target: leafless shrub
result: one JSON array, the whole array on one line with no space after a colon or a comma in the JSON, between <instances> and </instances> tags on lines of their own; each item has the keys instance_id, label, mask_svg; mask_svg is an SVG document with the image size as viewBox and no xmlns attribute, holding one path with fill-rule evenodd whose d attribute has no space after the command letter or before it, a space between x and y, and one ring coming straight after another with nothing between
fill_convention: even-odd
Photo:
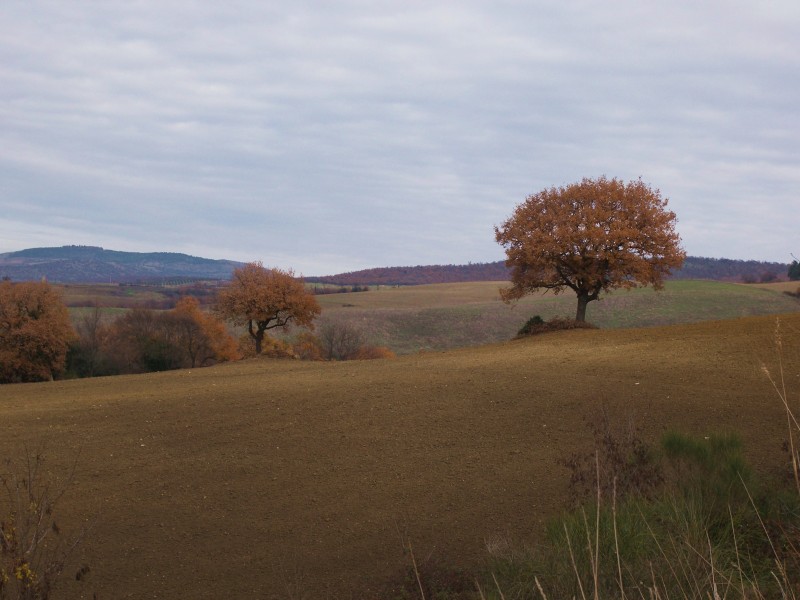
<instances>
[{"instance_id":1,"label":"leafless shrub","mask_svg":"<svg viewBox=\"0 0 800 600\"><path fill-rule=\"evenodd\" d=\"M364 335L358 327L349 323L348 322L327 322L321 327L318 335L323 357L328 360L349 360L355 358L360 349L365 343Z\"/></svg>"},{"instance_id":2,"label":"leafless shrub","mask_svg":"<svg viewBox=\"0 0 800 600\"><path fill-rule=\"evenodd\" d=\"M558 462L570 471L570 488L572 497L578 501L584 501L596 495L599 487L600 494L608 498L615 491L617 497L622 498L633 495L649 498L664 481L663 471L653 451L642 439L632 420L622 425L613 426L606 410L602 409L595 417L586 419L587 425L593 437L595 450L593 452L575 453Z\"/></svg>"},{"instance_id":3,"label":"leafless shrub","mask_svg":"<svg viewBox=\"0 0 800 600\"><path fill-rule=\"evenodd\" d=\"M55 582L67 567L75 549L83 541L86 534L85 530L71 537L64 534L55 519L56 509L74 475L75 465L69 471L64 481L58 482L43 469L45 460L41 450L31 453L26 450L20 465L6 458L0 481L4 494L0 501L0 600L44 600L49 599ZM85 580L90 567L83 565L77 569L75 577L78 581Z\"/></svg>"}]
</instances>

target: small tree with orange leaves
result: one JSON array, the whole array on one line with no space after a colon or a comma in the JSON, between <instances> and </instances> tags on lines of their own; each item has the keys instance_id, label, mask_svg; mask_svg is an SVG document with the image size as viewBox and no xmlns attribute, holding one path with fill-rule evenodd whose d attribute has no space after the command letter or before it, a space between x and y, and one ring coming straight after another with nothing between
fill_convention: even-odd
<instances>
[{"instance_id":1,"label":"small tree with orange leaves","mask_svg":"<svg viewBox=\"0 0 800 600\"><path fill-rule=\"evenodd\" d=\"M51 380L63 370L69 343L75 335L67 310L58 292L45 282L30 282L14 283L3 280L0 284L0 383L25 382Z\"/></svg>"},{"instance_id":2,"label":"small tree with orange leaves","mask_svg":"<svg viewBox=\"0 0 800 600\"><path fill-rule=\"evenodd\" d=\"M246 326L249 334L255 344L256 354L260 354L266 331L278 327L285 327L293 323L300 326L313 328L313 320L322 311L313 295L306 290L302 281L294 277L293 272L266 268L259 262L253 262L235 270L231 284L220 292L216 307L217 314L239 326Z\"/></svg>"},{"instance_id":3,"label":"small tree with orange leaves","mask_svg":"<svg viewBox=\"0 0 800 600\"><path fill-rule=\"evenodd\" d=\"M664 277L682 265L686 253L680 248L680 237L675 231L676 215L666 209L668 201L640 180L624 183L619 180L603 178L589 179L562 187L542 190L517 206L511 218L495 229L496 239L506 250L506 264L511 270L512 287L501 291L501 297L508 303L541 289L552 290L556 295L568 287L576 293L578 301L576 321L585 321L587 305L605 291L651 285L656 289L662 289Z\"/></svg>"},{"instance_id":4,"label":"small tree with orange leaves","mask_svg":"<svg viewBox=\"0 0 800 600\"><path fill-rule=\"evenodd\" d=\"M198 300L190 295L180 299L170 314L173 318L176 332L174 343L185 353L187 365L192 368L218 362L235 360L239 358L236 341L228 332L224 323L212 315L202 311Z\"/></svg>"}]
</instances>

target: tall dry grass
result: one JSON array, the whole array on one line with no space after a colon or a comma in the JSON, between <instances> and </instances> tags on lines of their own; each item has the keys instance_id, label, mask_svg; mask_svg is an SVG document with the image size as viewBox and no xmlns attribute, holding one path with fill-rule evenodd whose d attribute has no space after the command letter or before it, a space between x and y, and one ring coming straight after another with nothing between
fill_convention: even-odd
<instances>
[{"instance_id":1,"label":"tall dry grass","mask_svg":"<svg viewBox=\"0 0 800 600\"><path fill-rule=\"evenodd\" d=\"M492 562L488 574L476 582L477 598L512 600L578 598L582 600L621 599L780 599L797 600L800 596L800 430L797 403L792 401L786 386L785 345L780 318L775 329L776 365L761 369L785 409L789 474L783 479L759 480L745 464L743 450L736 436L721 435L700 439L670 433L662 442L661 456L666 483L654 495L619 489L620 473L612 473L611 492L601 473L609 462L620 466L619 457L600 456L621 446L604 439L594 456L594 497L550 524L545 545L534 548L512 549L508 543L491 547ZM627 468L636 468L633 455Z\"/></svg>"}]
</instances>

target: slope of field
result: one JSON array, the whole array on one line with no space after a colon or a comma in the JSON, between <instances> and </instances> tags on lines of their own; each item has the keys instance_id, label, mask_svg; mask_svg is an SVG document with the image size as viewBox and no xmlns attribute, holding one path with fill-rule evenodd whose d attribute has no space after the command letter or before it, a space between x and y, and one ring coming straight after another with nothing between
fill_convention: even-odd
<instances>
[{"instance_id":1,"label":"slope of field","mask_svg":"<svg viewBox=\"0 0 800 600\"><path fill-rule=\"evenodd\" d=\"M327 320L350 322L364 331L372 343L389 346L397 353L408 353L420 350L442 350L511 339L527 319L537 314L547 319L557 316L574 316L576 305L575 295L569 291L558 296L543 294L527 297L511 307L500 300L498 288L507 284L495 282L476 282L379 289L375 291L319 296L318 300L323 307L322 323ZM669 281L661 293L648 288L614 292L589 305L586 319L603 328L656 326L799 311L800 301L779 292L746 285L707 281Z\"/></svg>"},{"instance_id":2,"label":"slope of field","mask_svg":"<svg viewBox=\"0 0 800 600\"><path fill-rule=\"evenodd\" d=\"M776 372L774 316L648 329L572 331L457 351L406 356L395 360L340 363L254 360L192 371L0 387L0 457L43 443L54 474L64 473L77 457L78 471L59 513L63 531L91 518L95 525L77 560L87 560L93 570L85 584L66 578L67 597L132 598L379 598L384 584L409 565L403 555L403 539L410 540L420 561L430 556L455 566L475 566L484 559L486 542L506 538L534 544L546 520L564 506L567 473L555 462L575 450L592 448L583 419L606 406L613 420L634 419L650 441L670 428L702 435L720 431L739 431L756 466L763 472L780 468L786 419L780 402L761 370L762 362ZM781 317L784 370L793 399L800 388L800 313Z\"/></svg>"},{"instance_id":3,"label":"slope of field","mask_svg":"<svg viewBox=\"0 0 800 600\"><path fill-rule=\"evenodd\" d=\"M800 281L784 281L780 282L760 284L753 284L760 288L772 291L796 293L800 291Z\"/></svg>"}]
</instances>

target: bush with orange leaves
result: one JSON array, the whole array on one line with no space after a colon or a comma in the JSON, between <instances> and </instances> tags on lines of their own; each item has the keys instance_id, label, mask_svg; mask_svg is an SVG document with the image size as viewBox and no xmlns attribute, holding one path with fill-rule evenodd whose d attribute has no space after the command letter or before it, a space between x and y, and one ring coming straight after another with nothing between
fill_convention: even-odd
<instances>
[{"instance_id":1,"label":"bush with orange leaves","mask_svg":"<svg viewBox=\"0 0 800 600\"><path fill-rule=\"evenodd\" d=\"M355 360L389 359L396 358L396 354L389 348L384 346L377 346L365 345L358 350L354 357Z\"/></svg>"}]
</instances>

